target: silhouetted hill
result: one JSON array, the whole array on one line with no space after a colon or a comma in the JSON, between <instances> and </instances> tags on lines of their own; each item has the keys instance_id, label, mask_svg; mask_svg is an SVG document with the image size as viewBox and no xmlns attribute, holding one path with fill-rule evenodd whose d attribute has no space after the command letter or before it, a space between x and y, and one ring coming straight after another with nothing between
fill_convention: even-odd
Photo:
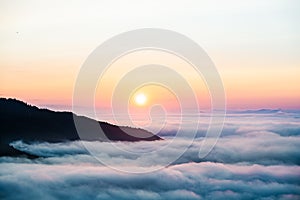
<instances>
[{"instance_id":1,"label":"silhouetted hill","mask_svg":"<svg viewBox=\"0 0 300 200\"><path fill-rule=\"evenodd\" d=\"M57 142L79 140L79 138L73 119L73 113L69 112L57 112L46 109L41 109L35 106L29 105L21 101L14 99L10 99L0 98L0 156L9 155L19 155L22 153L10 146L9 145L12 141L19 140L26 142L42 141L49 142ZM99 122L89 118L75 115L74 116L78 122L84 124L81 129L87 133L81 139L86 140L91 140L108 141L102 136L91 132L89 128L96 125L100 125L106 136L109 140L116 141L138 141L145 140L147 141L160 140L161 138L145 130L141 129L126 127L121 127L104 122ZM123 130L131 134L130 135L124 132Z\"/></svg>"}]
</instances>

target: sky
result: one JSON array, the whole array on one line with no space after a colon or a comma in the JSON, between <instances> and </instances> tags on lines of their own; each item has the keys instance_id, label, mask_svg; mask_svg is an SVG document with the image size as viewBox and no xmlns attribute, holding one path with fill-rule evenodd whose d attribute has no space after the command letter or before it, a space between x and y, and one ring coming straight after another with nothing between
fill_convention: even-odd
<instances>
[{"instance_id":1,"label":"sky","mask_svg":"<svg viewBox=\"0 0 300 200\"><path fill-rule=\"evenodd\" d=\"M32 1L0 0L0 96L17 98L36 105L57 109L70 109L72 102L72 96L77 75L85 60L96 47L111 37L124 32L141 28L159 28L172 30L181 33L199 44L207 53L213 61L223 81L227 99L227 109L254 109L265 108L300 109L300 36L299 15L300 2L295 0L245 1L232 0L226 1L142 1L138 0L126 1L115 0L109 1ZM200 86L196 95L198 99L207 99L208 92ZM209 100L205 100L202 107L209 107ZM113 80L117 76L111 75L108 79ZM194 80L194 83L204 84ZM159 94L149 94L153 97ZM165 98L172 98L171 94ZM99 103L104 107L108 105Z\"/></svg>"}]
</instances>

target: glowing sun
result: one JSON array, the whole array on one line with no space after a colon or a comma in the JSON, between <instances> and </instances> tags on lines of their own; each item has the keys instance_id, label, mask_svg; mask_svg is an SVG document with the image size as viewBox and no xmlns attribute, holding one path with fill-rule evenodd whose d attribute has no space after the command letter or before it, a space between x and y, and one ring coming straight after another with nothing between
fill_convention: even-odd
<instances>
[{"instance_id":1,"label":"glowing sun","mask_svg":"<svg viewBox=\"0 0 300 200\"><path fill-rule=\"evenodd\" d=\"M138 94L137 94L134 99L136 104L139 105L144 105L146 103L147 99L147 97L142 93Z\"/></svg>"}]
</instances>

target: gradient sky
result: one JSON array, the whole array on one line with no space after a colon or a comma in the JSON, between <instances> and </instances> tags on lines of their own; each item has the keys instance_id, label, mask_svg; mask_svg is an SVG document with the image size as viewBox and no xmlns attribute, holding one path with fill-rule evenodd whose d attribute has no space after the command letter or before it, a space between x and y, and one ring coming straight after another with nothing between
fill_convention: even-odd
<instances>
[{"instance_id":1,"label":"gradient sky","mask_svg":"<svg viewBox=\"0 0 300 200\"><path fill-rule=\"evenodd\" d=\"M127 1L52 1L30 1L0 0L0 95L6 97L13 97L21 99L33 104L55 108L67 109L71 107L74 83L81 66L87 57L96 47L109 38L123 32L140 28L160 28L174 30L187 36L201 45L214 62L223 80L227 98L228 109L246 109L269 108L300 109L300 37L299 14L300 4L297 0L243 1L234 0L226 1L143 1L139 0ZM197 96L202 97L200 91Z\"/></svg>"}]
</instances>

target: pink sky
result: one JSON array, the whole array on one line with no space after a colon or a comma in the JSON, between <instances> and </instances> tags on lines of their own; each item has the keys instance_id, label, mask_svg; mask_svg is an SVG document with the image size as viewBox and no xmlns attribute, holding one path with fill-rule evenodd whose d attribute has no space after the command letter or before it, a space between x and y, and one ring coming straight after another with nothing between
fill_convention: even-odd
<instances>
[{"instance_id":1,"label":"pink sky","mask_svg":"<svg viewBox=\"0 0 300 200\"><path fill-rule=\"evenodd\" d=\"M109 38L122 32L145 27L155 27L173 30L187 36L202 46L215 64L222 78L227 98L227 108L232 109L248 109L269 108L300 109L300 47L300 32L297 20L300 16L294 1L275 1L269 6L270 2L252 1L246 5L238 1L231 4L224 3L214 4L207 2L194 2L190 5L184 5L177 3L170 4L167 16L164 10L158 10L154 17L151 8L159 8L152 4L146 5L136 4L132 7L126 4L121 7L115 8L113 4L108 2L96 3L92 5L78 2L70 7L68 3L49 2L42 4L30 2L26 4L20 3L6 3L0 6L0 55L0 96L5 97L14 97L39 106L51 105L67 109L72 105L72 98L75 81L81 66L90 53L99 45ZM209 99L206 92L200 88L196 94L202 105L209 107ZM118 15L106 11L113 6ZM198 84L191 73L188 77L193 83ZM180 14L179 9L186 9L185 15ZM106 89L105 95L109 93L109 83ZM111 80L118 77L110 74ZM124 13L124 7L131 11ZM84 9L89 12L77 12ZM179 62L173 60L175 65ZM107 106L108 101L102 105Z\"/></svg>"}]
</instances>

